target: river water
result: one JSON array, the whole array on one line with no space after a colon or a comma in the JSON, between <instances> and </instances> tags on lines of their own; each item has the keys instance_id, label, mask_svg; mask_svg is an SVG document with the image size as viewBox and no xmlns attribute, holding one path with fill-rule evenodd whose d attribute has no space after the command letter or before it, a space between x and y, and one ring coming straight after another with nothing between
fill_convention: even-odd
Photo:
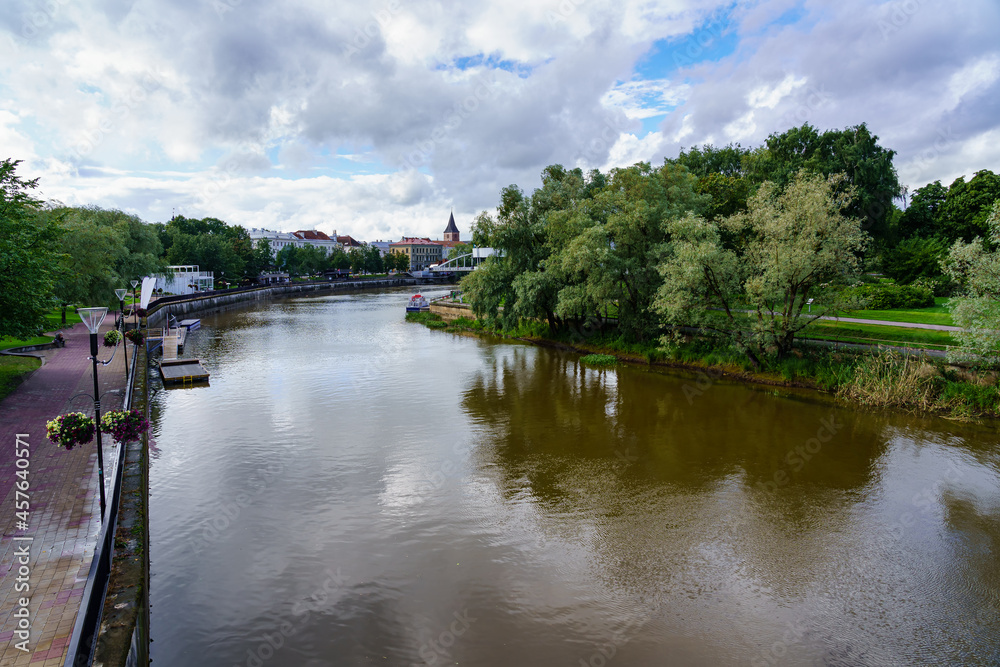
<instances>
[{"instance_id":1,"label":"river water","mask_svg":"<svg viewBox=\"0 0 1000 667\"><path fill-rule=\"evenodd\" d=\"M575 666L586 665L895 665L1000 663L1000 457L996 430L898 414L856 412L811 395L791 396L698 377L631 367L606 370L583 368L572 353L449 334L404 322L405 291L279 301L203 318L203 328L189 336L187 355L201 358L211 373L211 386L154 392L155 447L151 464L152 656L157 667L364 665Z\"/></svg>"}]
</instances>

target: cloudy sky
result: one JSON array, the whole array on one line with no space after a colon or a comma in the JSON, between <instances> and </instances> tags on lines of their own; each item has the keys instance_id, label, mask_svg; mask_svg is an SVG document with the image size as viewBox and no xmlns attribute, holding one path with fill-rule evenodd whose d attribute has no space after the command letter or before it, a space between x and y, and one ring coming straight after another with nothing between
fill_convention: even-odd
<instances>
[{"instance_id":1,"label":"cloudy sky","mask_svg":"<svg viewBox=\"0 0 1000 667\"><path fill-rule=\"evenodd\" d=\"M865 123L894 151L901 180L912 188L1000 166L1000 8L998 0L865 2L861 0L765 0L723 3L706 0L375 0L371 3L308 0L5 0L0 26L0 156L22 159L21 176L41 177L41 196L72 205L89 204L132 211L148 221L166 221L174 212L191 217L215 216L244 226L288 230L315 228L372 240L419 234L439 238L452 208L463 233L478 212L496 207L499 189L513 182L530 191L548 163L603 169L676 156L680 148L704 143L758 145L770 134L807 122L823 130Z\"/></svg>"}]
</instances>

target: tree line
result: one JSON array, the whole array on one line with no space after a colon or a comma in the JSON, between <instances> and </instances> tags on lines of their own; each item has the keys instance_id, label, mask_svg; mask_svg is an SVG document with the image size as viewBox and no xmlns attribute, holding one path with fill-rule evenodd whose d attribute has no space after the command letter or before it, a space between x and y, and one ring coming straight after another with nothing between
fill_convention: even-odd
<instances>
[{"instance_id":1,"label":"tree line","mask_svg":"<svg viewBox=\"0 0 1000 667\"><path fill-rule=\"evenodd\" d=\"M402 254L381 258L377 248L368 245L348 253L338 248L331 255L313 246L286 246L275 255L266 239L253 242L246 228L211 217L197 219L175 216L165 223L147 223L131 213L94 207L69 207L45 203L35 196L39 179L26 180L17 175L18 160L0 160L0 337L28 338L38 334L44 325L43 315L57 305L103 305L119 307L113 290L124 287L137 277L165 273L167 265L198 265L202 271L213 271L218 284L239 283L255 279L267 270L279 270L294 275L315 275L331 268L369 273L409 268L408 258Z\"/></svg>"},{"instance_id":2,"label":"tree line","mask_svg":"<svg viewBox=\"0 0 1000 667\"><path fill-rule=\"evenodd\" d=\"M615 318L618 333L625 341L671 341L695 329L727 340L757 366L766 355L789 355L797 334L816 318L848 306L849 287L882 273L902 284L917 283L941 295L965 295L954 310L955 322L980 336L963 338L967 346L986 353L1000 326L1000 286L996 282L996 249L1000 242L1000 176L980 170L967 182L961 177L945 189L938 181L908 194L893 165L894 151L882 146L865 125L821 132L807 124L771 136L759 147L705 145L685 150L656 168L646 162L604 173L553 165L542 170L542 185L529 195L513 184L501 191L496 213L482 213L473 225L473 242L500 251L463 281L463 288L477 316L496 327L511 330L523 319L546 320L555 335L587 318Z\"/></svg>"}]
</instances>

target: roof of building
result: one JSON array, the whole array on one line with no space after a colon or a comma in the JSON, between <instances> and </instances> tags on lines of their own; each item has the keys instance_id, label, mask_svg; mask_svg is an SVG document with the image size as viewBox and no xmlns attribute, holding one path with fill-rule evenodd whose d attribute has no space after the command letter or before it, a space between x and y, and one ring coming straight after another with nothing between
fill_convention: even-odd
<instances>
[{"instance_id":1,"label":"roof of building","mask_svg":"<svg viewBox=\"0 0 1000 667\"><path fill-rule=\"evenodd\" d=\"M352 237L348 235L338 236L336 238L337 241L345 246L352 247L359 247L363 245Z\"/></svg>"},{"instance_id":2,"label":"roof of building","mask_svg":"<svg viewBox=\"0 0 1000 667\"><path fill-rule=\"evenodd\" d=\"M444 231L445 234L452 233L459 233L459 231L454 220L453 211L450 215L447 227Z\"/></svg>"},{"instance_id":3,"label":"roof of building","mask_svg":"<svg viewBox=\"0 0 1000 667\"><path fill-rule=\"evenodd\" d=\"M326 233L316 230L299 230L292 233L297 237L304 240L312 240L333 241Z\"/></svg>"},{"instance_id":4,"label":"roof of building","mask_svg":"<svg viewBox=\"0 0 1000 667\"><path fill-rule=\"evenodd\" d=\"M442 242L432 240L426 237L403 237L400 241L389 244L393 246L404 245L433 245L440 246Z\"/></svg>"}]
</instances>

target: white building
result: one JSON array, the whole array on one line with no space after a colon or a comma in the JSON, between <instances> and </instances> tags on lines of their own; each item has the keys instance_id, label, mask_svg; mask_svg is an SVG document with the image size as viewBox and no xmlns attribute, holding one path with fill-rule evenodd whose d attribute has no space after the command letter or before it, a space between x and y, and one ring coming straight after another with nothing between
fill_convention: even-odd
<instances>
[{"instance_id":1,"label":"white building","mask_svg":"<svg viewBox=\"0 0 1000 667\"><path fill-rule=\"evenodd\" d=\"M214 289L214 275L212 271L200 271L198 265L174 265L167 267L169 274L157 276L156 288L161 289L166 293L179 295L212 290Z\"/></svg>"},{"instance_id":2,"label":"white building","mask_svg":"<svg viewBox=\"0 0 1000 667\"><path fill-rule=\"evenodd\" d=\"M280 232L252 227L249 231L249 237L255 244L258 240L263 239L268 241L275 256L283 248L288 246L303 247L309 245L320 248L328 255L335 249L342 247L336 239L336 231L333 238L318 230L299 230L295 232Z\"/></svg>"}]
</instances>

